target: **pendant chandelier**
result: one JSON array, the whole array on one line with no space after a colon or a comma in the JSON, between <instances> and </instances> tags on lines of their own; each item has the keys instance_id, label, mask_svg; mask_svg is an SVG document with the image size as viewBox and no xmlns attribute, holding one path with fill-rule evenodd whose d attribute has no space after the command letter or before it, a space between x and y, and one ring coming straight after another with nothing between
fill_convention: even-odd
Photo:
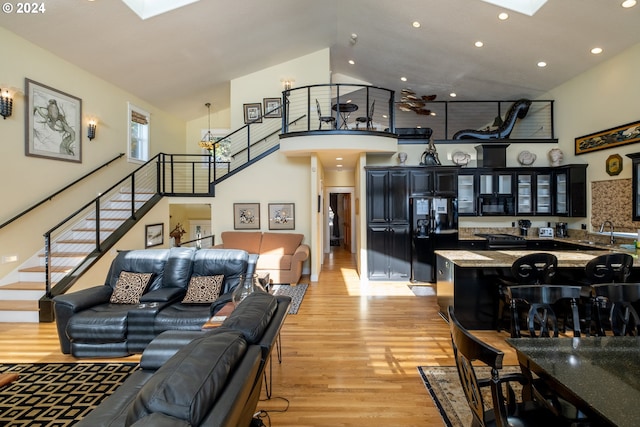
<instances>
[{"instance_id":1,"label":"pendant chandelier","mask_svg":"<svg viewBox=\"0 0 640 427\"><path fill-rule=\"evenodd\" d=\"M199 143L199 146L206 149L214 156L215 146L216 144L212 133L211 132L211 115L210 111L211 103L205 103L205 105L208 109L208 130Z\"/></svg>"}]
</instances>

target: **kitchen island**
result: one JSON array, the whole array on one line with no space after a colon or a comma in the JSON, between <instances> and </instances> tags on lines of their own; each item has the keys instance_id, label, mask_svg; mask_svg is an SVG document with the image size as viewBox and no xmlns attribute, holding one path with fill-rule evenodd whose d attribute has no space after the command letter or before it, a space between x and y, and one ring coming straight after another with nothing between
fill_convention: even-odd
<instances>
[{"instance_id":1,"label":"kitchen island","mask_svg":"<svg viewBox=\"0 0 640 427\"><path fill-rule=\"evenodd\" d=\"M513 262L521 256L542 251L528 250L440 250L435 252L437 268L437 300L441 314L446 318L447 306L453 305L457 317L466 328L487 330L496 328L497 296L497 277L510 277L510 269ZM558 268L555 283L575 284L576 282L585 281L584 268L587 262L597 256L607 252L595 248L591 250L571 251L543 251L555 255L558 259ZM640 263L634 253L634 266L631 281L640 281Z\"/></svg>"}]
</instances>

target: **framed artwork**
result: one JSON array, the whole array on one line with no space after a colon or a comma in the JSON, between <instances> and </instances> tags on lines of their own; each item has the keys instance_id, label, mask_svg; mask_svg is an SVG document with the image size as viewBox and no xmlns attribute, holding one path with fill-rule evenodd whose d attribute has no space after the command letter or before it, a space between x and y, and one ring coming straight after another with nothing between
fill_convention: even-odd
<instances>
[{"instance_id":1,"label":"framed artwork","mask_svg":"<svg viewBox=\"0 0 640 427\"><path fill-rule=\"evenodd\" d=\"M269 213L269 230L278 230L287 229L291 230L295 229L295 203L271 203L268 205Z\"/></svg>"},{"instance_id":2,"label":"framed artwork","mask_svg":"<svg viewBox=\"0 0 640 427\"><path fill-rule=\"evenodd\" d=\"M147 248L162 245L164 242L164 226L163 222L158 224L145 225L145 248Z\"/></svg>"},{"instance_id":3,"label":"framed artwork","mask_svg":"<svg viewBox=\"0 0 640 427\"><path fill-rule=\"evenodd\" d=\"M262 104L258 103L249 103L247 104L243 104L244 110L244 120L245 124L256 123L262 123Z\"/></svg>"},{"instance_id":4,"label":"framed artwork","mask_svg":"<svg viewBox=\"0 0 640 427\"><path fill-rule=\"evenodd\" d=\"M82 105L81 99L29 79L25 79L26 108L25 155L29 156L82 163L81 141L82 135L81 129Z\"/></svg>"},{"instance_id":5,"label":"framed artwork","mask_svg":"<svg viewBox=\"0 0 640 427\"><path fill-rule=\"evenodd\" d=\"M260 207L259 203L234 203L233 207L234 211L234 230L247 229L260 229Z\"/></svg>"},{"instance_id":6,"label":"framed artwork","mask_svg":"<svg viewBox=\"0 0 640 427\"><path fill-rule=\"evenodd\" d=\"M606 160L606 171L610 176L614 176L618 175L622 172L623 166L623 161L622 157L618 154L614 154L609 156Z\"/></svg>"},{"instance_id":7,"label":"framed artwork","mask_svg":"<svg viewBox=\"0 0 640 427\"><path fill-rule=\"evenodd\" d=\"M263 101L265 114L264 117L267 118L278 118L282 117L281 104L281 98L264 98Z\"/></svg>"},{"instance_id":8,"label":"framed artwork","mask_svg":"<svg viewBox=\"0 0 640 427\"><path fill-rule=\"evenodd\" d=\"M575 154L577 155L586 153L633 143L640 141L640 121L634 122L591 134L576 138L575 141Z\"/></svg>"}]
</instances>

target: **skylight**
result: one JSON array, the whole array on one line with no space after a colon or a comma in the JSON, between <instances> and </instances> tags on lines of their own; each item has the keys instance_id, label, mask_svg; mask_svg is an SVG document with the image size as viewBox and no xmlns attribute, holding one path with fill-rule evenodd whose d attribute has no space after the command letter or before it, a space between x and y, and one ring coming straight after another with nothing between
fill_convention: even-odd
<instances>
[{"instance_id":1,"label":"skylight","mask_svg":"<svg viewBox=\"0 0 640 427\"><path fill-rule=\"evenodd\" d=\"M481 0L488 3L489 3L524 14L529 16L533 16L548 0Z\"/></svg>"},{"instance_id":2,"label":"skylight","mask_svg":"<svg viewBox=\"0 0 640 427\"><path fill-rule=\"evenodd\" d=\"M145 20L152 17L187 5L198 1L200 0L122 0L125 4L137 14L141 19Z\"/></svg>"}]
</instances>

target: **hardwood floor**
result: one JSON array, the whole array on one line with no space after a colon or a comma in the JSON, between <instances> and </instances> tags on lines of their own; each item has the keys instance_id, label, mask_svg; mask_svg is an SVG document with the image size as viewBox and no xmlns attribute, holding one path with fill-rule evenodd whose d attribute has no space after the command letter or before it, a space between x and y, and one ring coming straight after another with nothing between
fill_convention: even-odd
<instances>
[{"instance_id":1,"label":"hardwood floor","mask_svg":"<svg viewBox=\"0 0 640 427\"><path fill-rule=\"evenodd\" d=\"M304 276L300 282L310 284L298 314L288 316L282 331L282 364L273 363L273 386L272 399L259 402L258 409L266 410L273 426L439 426L443 424L439 414L421 380L417 370L418 365L454 366L447 323L438 314L435 296L415 296L406 282L373 282L362 284L356 272L354 255L332 246L332 252L326 256L319 282L311 282ZM93 362L97 360L78 360L60 353L55 324L40 324L0 323L0 362ZM503 341L509 334L481 330L477 336L506 352L505 364L516 364L514 354ZM131 356L117 361L138 361L140 356Z\"/></svg>"}]
</instances>

